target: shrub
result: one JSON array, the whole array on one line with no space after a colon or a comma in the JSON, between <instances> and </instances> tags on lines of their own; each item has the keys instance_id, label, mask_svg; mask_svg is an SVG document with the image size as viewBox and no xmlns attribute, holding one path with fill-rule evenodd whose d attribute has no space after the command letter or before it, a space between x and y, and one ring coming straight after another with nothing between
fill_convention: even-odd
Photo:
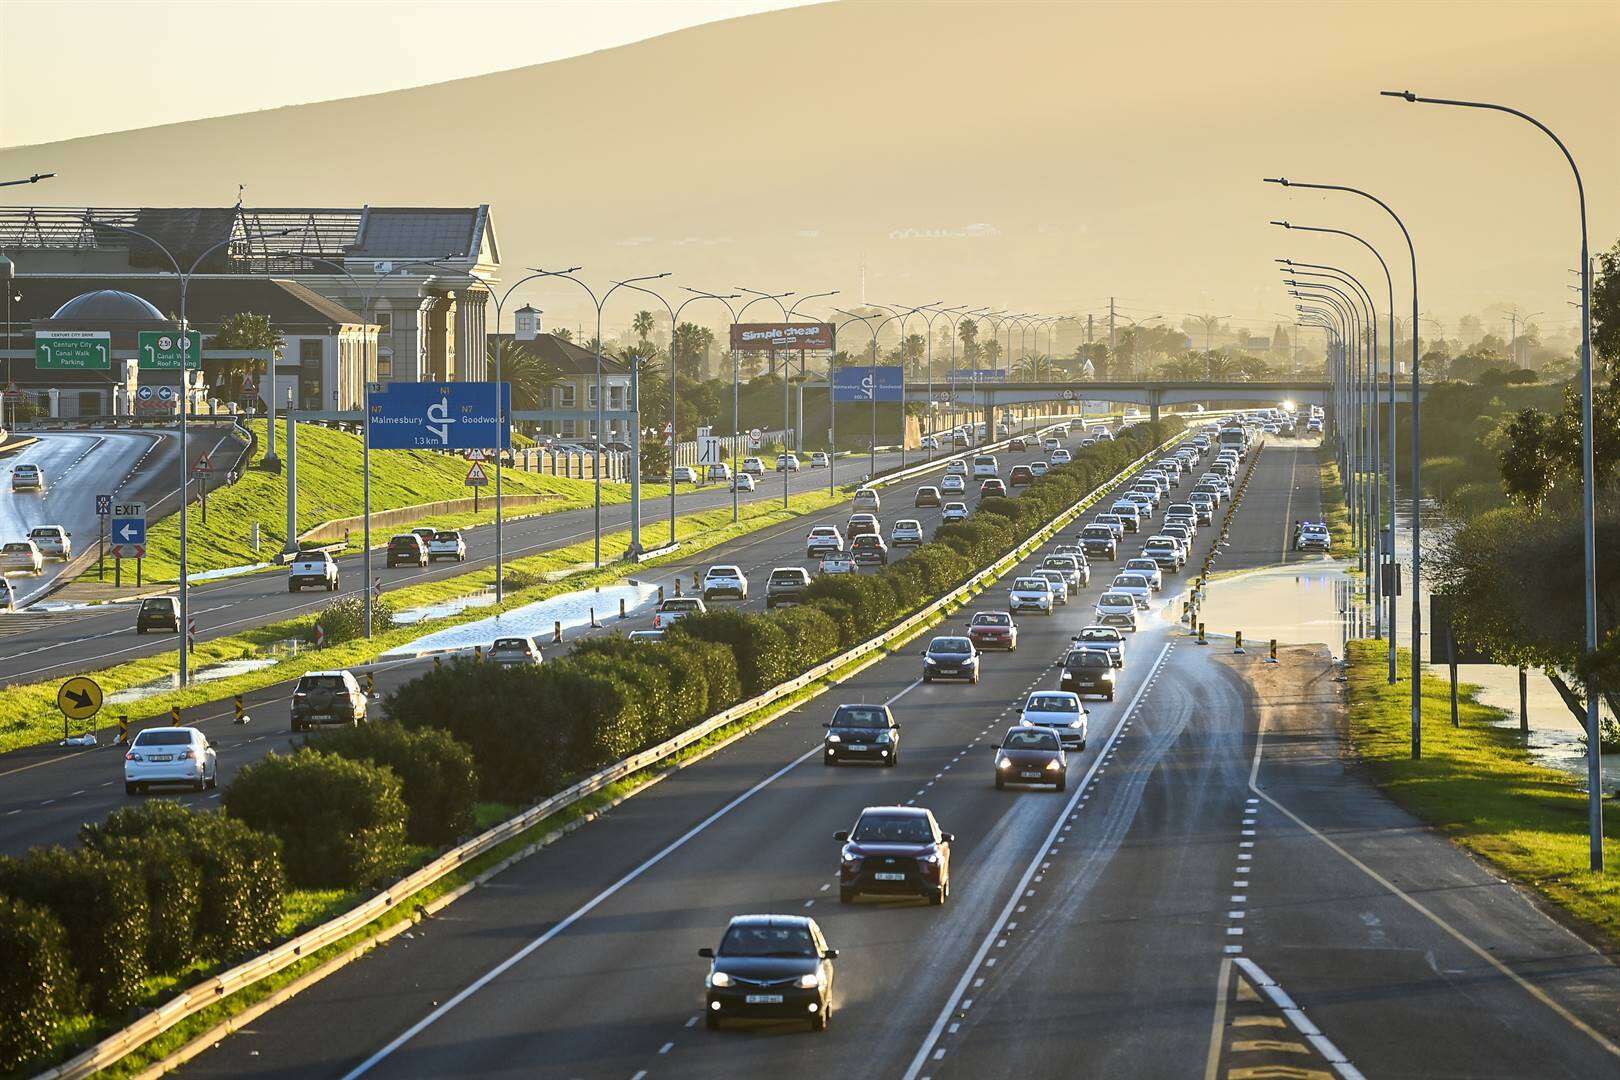
<instances>
[{"instance_id":1,"label":"shrub","mask_svg":"<svg viewBox=\"0 0 1620 1080\"><path fill-rule=\"evenodd\" d=\"M315 636L315 625L325 630L326 644L331 645L358 639L365 634L365 607L363 595L350 594L333 601L315 619L310 630L312 641ZM394 626L394 609L386 599L376 598L372 602L373 633L382 633Z\"/></svg>"},{"instance_id":2,"label":"shrub","mask_svg":"<svg viewBox=\"0 0 1620 1080\"><path fill-rule=\"evenodd\" d=\"M793 673L800 673L835 656L842 646L839 625L822 606L794 606L776 610L764 617L779 627L785 637L789 668Z\"/></svg>"},{"instance_id":3,"label":"shrub","mask_svg":"<svg viewBox=\"0 0 1620 1080\"><path fill-rule=\"evenodd\" d=\"M683 619L677 624L685 635L728 646L736 658L739 677L745 697L753 697L791 677L787 637L778 623L765 617L732 610L716 610Z\"/></svg>"},{"instance_id":4,"label":"shrub","mask_svg":"<svg viewBox=\"0 0 1620 1080\"><path fill-rule=\"evenodd\" d=\"M437 846L447 845L471 831L474 823L474 808L478 792L477 772L471 751L446 731L429 729L407 730L390 721L337 729L306 741L306 745L343 757L389 767L400 777L402 796L408 808L407 837L415 843Z\"/></svg>"},{"instance_id":5,"label":"shrub","mask_svg":"<svg viewBox=\"0 0 1620 1080\"><path fill-rule=\"evenodd\" d=\"M155 833L136 839L125 839L102 853L127 864L142 878L147 903L148 917L147 963L152 972L165 973L180 970L198 957L196 946L201 909L201 872L181 838L172 834Z\"/></svg>"},{"instance_id":6,"label":"shrub","mask_svg":"<svg viewBox=\"0 0 1620 1080\"><path fill-rule=\"evenodd\" d=\"M390 769L305 747L288 756L274 753L242 770L226 790L223 802L229 815L281 840L289 878L297 885L351 887L377 882L404 862L406 810L399 777Z\"/></svg>"},{"instance_id":7,"label":"shrub","mask_svg":"<svg viewBox=\"0 0 1620 1080\"><path fill-rule=\"evenodd\" d=\"M90 849L35 848L24 858L0 858L0 892L48 909L65 929L68 952L89 1006L104 1014L119 1014L136 1002L147 974L146 956L148 912L143 884L132 867Z\"/></svg>"},{"instance_id":8,"label":"shrub","mask_svg":"<svg viewBox=\"0 0 1620 1080\"><path fill-rule=\"evenodd\" d=\"M63 926L48 910L20 900L0 896L0 989L0 1070L14 1071L50 1048L53 1033L75 1008L76 986Z\"/></svg>"}]
</instances>

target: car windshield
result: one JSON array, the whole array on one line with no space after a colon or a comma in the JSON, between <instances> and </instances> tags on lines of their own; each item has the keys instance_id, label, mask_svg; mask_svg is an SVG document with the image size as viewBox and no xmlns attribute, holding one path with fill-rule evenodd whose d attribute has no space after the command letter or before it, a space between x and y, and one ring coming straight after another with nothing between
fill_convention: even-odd
<instances>
[{"instance_id":1,"label":"car windshield","mask_svg":"<svg viewBox=\"0 0 1620 1080\"><path fill-rule=\"evenodd\" d=\"M1034 577L1016 579L1014 586L1015 590L1041 591L1048 591L1048 584L1045 579Z\"/></svg>"},{"instance_id":2,"label":"car windshield","mask_svg":"<svg viewBox=\"0 0 1620 1080\"><path fill-rule=\"evenodd\" d=\"M817 954L812 937L805 927L796 925L782 926L763 924L743 924L729 927L718 952L725 956L814 958Z\"/></svg>"},{"instance_id":3,"label":"car windshield","mask_svg":"<svg viewBox=\"0 0 1620 1080\"><path fill-rule=\"evenodd\" d=\"M1116 643L1122 640L1121 636L1116 629L1109 627L1098 627L1083 629L1079 636L1079 640L1087 642L1093 642Z\"/></svg>"},{"instance_id":4,"label":"car windshield","mask_svg":"<svg viewBox=\"0 0 1620 1080\"><path fill-rule=\"evenodd\" d=\"M1011 626L1011 616L1003 613L977 613L971 623L976 626Z\"/></svg>"},{"instance_id":5,"label":"car windshield","mask_svg":"<svg viewBox=\"0 0 1620 1080\"><path fill-rule=\"evenodd\" d=\"M1057 570L1073 569L1073 562L1059 557L1049 557L1043 561L1043 568Z\"/></svg>"},{"instance_id":6,"label":"car windshield","mask_svg":"<svg viewBox=\"0 0 1620 1080\"><path fill-rule=\"evenodd\" d=\"M295 561L323 561L326 552L320 551L299 551L295 557Z\"/></svg>"},{"instance_id":7,"label":"car windshield","mask_svg":"<svg viewBox=\"0 0 1620 1080\"><path fill-rule=\"evenodd\" d=\"M1099 604L1103 606L1108 606L1133 607L1135 602L1128 594L1108 593L1100 597Z\"/></svg>"},{"instance_id":8,"label":"car windshield","mask_svg":"<svg viewBox=\"0 0 1620 1080\"><path fill-rule=\"evenodd\" d=\"M452 542L460 540L459 533L451 531L441 531L434 534L434 540L444 542Z\"/></svg>"},{"instance_id":9,"label":"car windshield","mask_svg":"<svg viewBox=\"0 0 1620 1080\"><path fill-rule=\"evenodd\" d=\"M1025 707L1025 711L1032 712L1063 713L1078 713L1079 707L1077 699L1068 696L1046 694L1048 695L1031 695Z\"/></svg>"},{"instance_id":10,"label":"car windshield","mask_svg":"<svg viewBox=\"0 0 1620 1080\"><path fill-rule=\"evenodd\" d=\"M832 721L834 727L863 728L875 728L886 729L889 725L888 719L883 709L875 706L841 705L836 711Z\"/></svg>"},{"instance_id":11,"label":"car windshield","mask_svg":"<svg viewBox=\"0 0 1620 1080\"><path fill-rule=\"evenodd\" d=\"M773 571L769 582L776 584L801 583L803 579L803 570L786 569Z\"/></svg>"},{"instance_id":12,"label":"car windshield","mask_svg":"<svg viewBox=\"0 0 1620 1080\"><path fill-rule=\"evenodd\" d=\"M1079 649L1070 653L1066 660L1066 665L1072 668L1103 668L1112 666L1112 662L1106 653L1098 649Z\"/></svg>"},{"instance_id":13,"label":"car windshield","mask_svg":"<svg viewBox=\"0 0 1620 1080\"><path fill-rule=\"evenodd\" d=\"M134 745L141 746L159 745L163 746L188 745L191 741L191 735L188 731L168 730L159 730L155 731L146 731L139 734Z\"/></svg>"},{"instance_id":14,"label":"car windshield","mask_svg":"<svg viewBox=\"0 0 1620 1080\"><path fill-rule=\"evenodd\" d=\"M666 600L662 606L662 611L697 611L698 600L694 598L674 598Z\"/></svg>"},{"instance_id":15,"label":"car windshield","mask_svg":"<svg viewBox=\"0 0 1620 1080\"><path fill-rule=\"evenodd\" d=\"M12 542L4 545L4 551L18 553L30 551L30 545L26 542Z\"/></svg>"},{"instance_id":16,"label":"car windshield","mask_svg":"<svg viewBox=\"0 0 1620 1080\"><path fill-rule=\"evenodd\" d=\"M1147 588L1147 579L1141 575L1133 574L1122 574L1117 576L1113 584L1118 588Z\"/></svg>"},{"instance_id":17,"label":"car windshield","mask_svg":"<svg viewBox=\"0 0 1620 1080\"><path fill-rule=\"evenodd\" d=\"M1151 560L1143 559L1132 559L1127 561L1126 566L1128 569L1147 571L1151 570L1156 572L1156 567Z\"/></svg>"},{"instance_id":18,"label":"car windshield","mask_svg":"<svg viewBox=\"0 0 1620 1080\"><path fill-rule=\"evenodd\" d=\"M1049 730L1031 729L1017 729L1007 733L1002 744L1003 749L1056 751L1060 748L1056 735Z\"/></svg>"},{"instance_id":19,"label":"car windshield","mask_svg":"<svg viewBox=\"0 0 1620 1080\"><path fill-rule=\"evenodd\" d=\"M817 527L812 529L810 536L821 537L832 537L837 535L836 530L831 527Z\"/></svg>"},{"instance_id":20,"label":"car windshield","mask_svg":"<svg viewBox=\"0 0 1620 1080\"><path fill-rule=\"evenodd\" d=\"M1089 526L1083 532L1083 536L1089 539L1111 539L1112 535L1112 531L1106 526Z\"/></svg>"},{"instance_id":21,"label":"car windshield","mask_svg":"<svg viewBox=\"0 0 1620 1080\"><path fill-rule=\"evenodd\" d=\"M531 647L528 641L522 638L504 638L495 640L490 651L513 651L526 652L530 651Z\"/></svg>"},{"instance_id":22,"label":"car windshield","mask_svg":"<svg viewBox=\"0 0 1620 1080\"><path fill-rule=\"evenodd\" d=\"M851 839L856 841L924 844L933 842L932 831L927 820L920 815L870 814L862 815L851 835Z\"/></svg>"},{"instance_id":23,"label":"car windshield","mask_svg":"<svg viewBox=\"0 0 1620 1080\"><path fill-rule=\"evenodd\" d=\"M413 534L394 536L390 541L391 545L396 546L402 546L415 547L418 542L418 538Z\"/></svg>"},{"instance_id":24,"label":"car windshield","mask_svg":"<svg viewBox=\"0 0 1620 1080\"><path fill-rule=\"evenodd\" d=\"M306 675L300 681L298 689L302 691L315 690L343 690L345 686L344 680L339 675Z\"/></svg>"},{"instance_id":25,"label":"car windshield","mask_svg":"<svg viewBox=\"0 0 1620 1080\"><path fill-rule=\"evenodd\" d=\"M931 642L928 650L931 655L962 655L969 654L972 650L971 643L965 638L949 637L951 638L936 638Z\"/></svg>"},{"instance_id":26,"label":"car windshield","mask_svg":"<svg viewBox=\"0 0 1620 1080\"><path fill-rule=\"evenodd\" d=\"M30 536L38 538L56 538L60 531L54 527L40 527L31 530Z\"/></svg>"}]
</instances>

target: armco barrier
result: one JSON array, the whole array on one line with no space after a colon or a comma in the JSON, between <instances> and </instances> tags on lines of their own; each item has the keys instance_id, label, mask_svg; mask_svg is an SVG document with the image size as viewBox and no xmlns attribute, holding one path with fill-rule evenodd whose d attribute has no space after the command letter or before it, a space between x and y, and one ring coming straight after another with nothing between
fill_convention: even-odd
<instances>
[{"instance_id":1,"label":"armco barrier","mask_svg":"<svg viewBox=\"0 0 1620 1080\"><path fill-rule=\"evenodd\" d=\"M1124 475L1136 469L1179 438L1179 434L1125 466L986 569L881 634L749 700L728 709L654 747L631 756L605 768L451 850L356 907L267 952L192 987L67 1062L38 1074L35 1080L78 1080L110 1065L192 1015L346 937L431 884L552 815L616 781L659 762L741 718L765 708L865 656L907 638L928 625L937 613L975 595L1102 497Z\"/></svg>"}]
</instances>

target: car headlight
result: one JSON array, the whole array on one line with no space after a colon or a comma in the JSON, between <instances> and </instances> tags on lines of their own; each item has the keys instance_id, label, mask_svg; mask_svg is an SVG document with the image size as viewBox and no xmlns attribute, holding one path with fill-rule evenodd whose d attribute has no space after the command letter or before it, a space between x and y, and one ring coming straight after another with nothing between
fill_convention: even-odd
<instances>
[{"instance_id":1,"label":"car headlight","mask_svg":"<svg viewBox=\"0 0 1620 1080\"><path fill-rule=\"evenodd\" d=\"M829 743L839 743L842 741L841 736L835 733L829 733L826 737L826 741Z\"/></svg>"},{"instance_id":2,"label":"car headlight","mask_svg":"<svg viewBox=\"0 0 1620 1080\"><path fill-rule=\"evenodd\" d=\"M712 971L709 977L708 982L711 987L722 988L731 986L733 981L729 975L722 971Z\"/></svg>"},{"instance_id":3,"label":"car headlight","mask_svg":"<svg viewBox=\"0 0 1620 1080\"><path fill-rule=\"evenodd\" d=\"M1054 759L1048 761L1046 768L1049 771L1056 771L1060 768L1060 764L1058 760L1054 758Z\"/></svg>"},{"instance_id":4,"label":"car headlight","mask_svg":"<svg viewBox=\"0 0 1620 1080\"><path fill-rule=\"evenodd\" d=\"M934 665L938 662L932 657L925 656L925 665Z\"/></svg>"},{"instance_id":5,"label":"car headlight","mask_svg":"<svg viewBox=\"0 0 1620 1080\"><path fill-rule=\"evenodd\" d=\"M937 852L930 852L918 857L919 862L931 864L937 864L941 861Z\"/></svg>"},{"instance_id":6,"label":"car headlight","mask_svg":"<svg viewBox=\"0 0 1620 1080\"><path fill-rule=\"evenodd\" d=\"M1011 767L1011 760L1004 756L998 756L996 763L996 767L999 769L1006 769Z\"/></svg>"},{"instance_id":7,"label":"car headlight","mask_svg":"<svg viewBox=\"0 0 1620 1080\"><path fill-rule=\"evenodd\" d=\"M821 977L819 973L812 972L799 976L796 985L800 988L809 989L818 988L821 984Z\"/></svg>"},{"instance_id":8,"label":"car headlight","mask_svg":"<svg viewBox=\"0 0 1620 1080\"><path fill-rule=\"evenodd\" d=\"M847 845L841 849L841 860L846 863L857 863L861 861L862 855L858 849L849 845Z\"/></svg>"},{"instance_id":9,"label":"car headlight","mask_svg":"<svg viewBox=\"0 0 1620 1080\"><path fill-rule=\"evenodd\" d=\"M887 731L882 731L877 734L875 741L881 744L887 744L892 742L893 737L891 732Z\"/></svg>"},{"instance_id":10,"label":"car headlight","mask_svg":"<svg viewBox=\"0 0 1620 1080\"><path fill-rule=\"evenodd\" d=\"M1033 721L1026 716L1021 716L1019 722L1021 726L1035 726Z\"/></svg>"}]
</instances>

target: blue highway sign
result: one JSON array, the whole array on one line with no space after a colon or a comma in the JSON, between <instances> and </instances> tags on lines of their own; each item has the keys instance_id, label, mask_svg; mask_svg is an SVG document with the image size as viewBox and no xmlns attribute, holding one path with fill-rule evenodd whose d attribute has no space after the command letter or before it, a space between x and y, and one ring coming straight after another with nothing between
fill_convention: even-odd
<instances>
[{"instance_id":1,"label":"blue highway sign","mask_svg":"<svg viewBox=\"0 0 1620 1080\"><path fill-rule=\"evenodd\" d=\"M876 400L884 402L898 402L902 400L903 370L900 366L883 366L875 367L857 366L838 369L833 372L834 400L840 403L873 401L873 380L876 376Z\"/></svg>"},{"instance_id":2,"label":"blue highway sign","mask_svg":"<svg viewBox=\"0 0 1620 1080\"><path fill-rule=\"evenodd\" d=\"M373 449L439 449L443 450L502 449L510 447L511 383L461 382L457 383L390 383L382 391L368 393L370 445ZM497 386L504 408L497 408Z\"/></svg>"}]
</instances>

